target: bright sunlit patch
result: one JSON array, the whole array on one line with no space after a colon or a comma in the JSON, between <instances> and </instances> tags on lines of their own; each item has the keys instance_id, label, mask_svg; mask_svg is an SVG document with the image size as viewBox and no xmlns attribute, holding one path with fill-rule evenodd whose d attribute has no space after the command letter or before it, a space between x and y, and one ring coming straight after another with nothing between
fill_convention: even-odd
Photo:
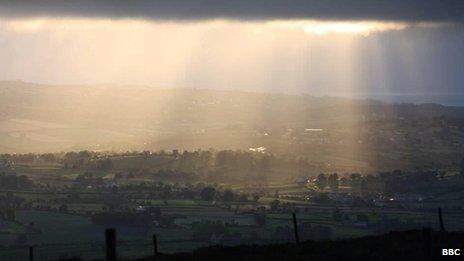
<instances>
[{"instance_id":1,"label":"bright sunlit patch","mask_svg":"<svg viewBox=\"0 0 464 261\"><path fill-rule=\"evenodd\" d=\"M43 29L47 22L47 20L41 19L29 19L25 20L21 20L5 21L0 21L0 25L3 25L0 28L5 29L9 31L20 32L26 32L37 31Z\"/></svg>"},{"instance_id":2,"label":"bright sunlit patch","mask_svg":"<svg viewBox=\"0 0 464 261\"><path fill-rule=\"evenodd\" d=\"M191 25L211 27L226 26L234 26L238 25L246 29L253 27L252 30L261 32L271 29L277 29L300 30L305 33L310 34L322 35L335 33L352 34L367 36L372 33L394 30L400 30L405 29L408 25L407 23L393 22L367 21L328 21L306 20L281 20L265 22L248 22L236 21L218 20L199 22L195 23L191 22L152 22L145 20L124 19L120 20L98 19L76 19L54 18L38 18L35 19L0 21L1 25L8 30L19 32L26 32L37 31L47 29L59 29L63 30L91 28L97 26L113 26L111 25L138 27L146 27L155 24L166 24Z\"/></svg>"},{"instance_id":3,"label":"bright sunlit patch","mask_svg":"<svg viewBox=\"0 0 464 261\"><path fill-rule=\"evenodd\" d=\"M336 21L328 21L301 20L297 21L275 21L267 23L272 27L292 29L298 29L308 34L324 35L333 33L354 34L365 36L367 36L372 33L379 32L394 30L401 30L405 29L408 25L407 23L391 22L365 21L346 21L342 22Z\"/></svg>"},{"instance_id":4,"label":"bright sunlit patch","mask_svg":"<svg viewBox=\"0 0 464 261\"><path fill-rule=\"evenodd\" d=\"M11 31L18 32L30 32L48 30L85 30L102 28L106 27L117 26L124 28L138 26L148 26L150 23L143 20L125 19L116 20L104 19L84 19L78 18L74 19L58 18L34 18L36 19L14 20L0 21L1 28Z\"/></svg>"}]
</instances>

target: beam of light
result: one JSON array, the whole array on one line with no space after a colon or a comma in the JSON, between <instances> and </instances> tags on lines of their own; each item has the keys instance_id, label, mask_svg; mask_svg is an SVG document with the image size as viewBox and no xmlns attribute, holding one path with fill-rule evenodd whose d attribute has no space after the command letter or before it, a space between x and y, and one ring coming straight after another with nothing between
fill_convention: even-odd
<instances>
[{"instance_id":1,"label":"beam of light","mask_svg":"<svg viewBox=\"0 0 464 261\"><path fill-rule=\"evenodd\" d=\"M0 37L2 45L0 67L0 78L56 83L96 83L109 82L127 84L139 84L163 87L228 88L282 91L302 90L325 95L324 88L330 88L331 92L352 92L360 76L355 63L358 58L358 44L362 39L374 37L382 32L403 30L413 25L397 22L362 21L319 21L311 20L243 21L216 20L197 22L154 21L127 19L37 18L32 19L0 21ZM417 26L432 26L425 23Z\"/></svg>"},{"instance_id":2,"label":"beam of light","mask_svg":"<svg viewBox=\"0 0 464 261\"><path fill-rule=\"evenodd\" d=\"M238 89L268 92L307 93L318 95L356 94L367 90L359 87L378 88L371 83L380 82L387 93L390 86L389 79L394 77L387 74L387 67L378 36L387 31L397 33L413 25L403 23L370 21L358 22L340 22L304 20L290 21L245 22L220 20L197 22L158 22L124 19L118 20L96 19L42 18L38 19L0 21L0 79L18 79L48 83L109 83L144 85L156 87L177 87L219 89ZM152 90L135 94L125 90L118 91L127 106L117 106L111 88L104 87L93 92L93 96L78 97L74 96L66 102L82 108L70 110L76 119L97 118L104 122L110 117L129 119L135 114L137 118L127 131L147 143L153 142L164 129L186 130L189 124L202 124L205 130L218 127L210 119L217 117L214 107L220 99L210 100L206 97L185 97L186 93L173 91L161 101ZM347 159L363 151L359 141L362 135L359 125L359 116L363 113L356 102L344 101L342 115L335 124L346 132L349 141L342 153ZM243 125L252 126L272 122L268 111L266 98L250 104L251 110L242 119L234 119ZM407 41L400 41L399 46L404 62L405 72L413 77L417 62L410 52L417 46ZM287 108L295 107L293 101L282 96L280 118L289 117L300 123L303 118L318 117L318 111L305 110L303 115L287 115ZM199 107L205 106L204 113L192 120L180 109L188 98ZM324 128L316 121L298 127L302 130ZM251 144L254 138L242 137L241 144L249 143L247 147L258 148L264 144ZM130 129L146 129L148 134L135 135ZM106 116L101 107L111 108L115 115ZM236 105L226 97L221 101ZM51 98L44 96L44 105Z\"/></svg>"},{"instance_id":3,"label":"beam of light","mask_svg":"<svg viewBox=\"0 0 464 261\"><path fill-rule=\"evenodd\" d=\"M271 86L286 91L292 91L293 86L305 86L305 91L322 94L337 93L352 93L361 76L356 64L359 40L382 32L403 30L413 25L397 22L359 21L326 21L304 20L257 21L249 22L218 20L199 22L156 22L145 20L122 19L118 20L70 18L37 18L32 19L0 21L0 34L3 44L2 56L5 65L0 64L0 78L15 79L46 82L87 83L109 82L150 85L160 87L233 88L252 88L265 91ZM433 24L420 24L417 26L437 26ZM331 88L325 93L323 88Z\"/></svg>"}]
</instances>

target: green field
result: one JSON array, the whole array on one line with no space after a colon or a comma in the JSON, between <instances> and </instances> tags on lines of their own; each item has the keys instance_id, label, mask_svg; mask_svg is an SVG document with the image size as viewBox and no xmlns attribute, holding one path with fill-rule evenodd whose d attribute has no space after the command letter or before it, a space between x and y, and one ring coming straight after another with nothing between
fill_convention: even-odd
<instances>
[{"instance_id":1,"label":"green field","mask_svg":"<svg viewBox=\"0 0 464 261\"><path fill-rule=\"evenodd\" d=\"M283 214L269 215L265 227L253 227L253 216L236 214L232 211L207 205L203 202L187 201L177 201L171 200L168 205L162 207L163 214L180 214L185 217L175 220L180 228L157 228L153 227L148 229L135 227L116 227L118 240L121 244L121 255L128 256L140 255L141 253L150 254L152 250L151 239L152 233L158 236L160 251L165 252L173 252L186 251L210 244L209 242L200 242L192 240L192 232L188 225L192 222L206 220L220 220L224 222L236 222L239 226L230 228L231 233L238 232L246 238L253 233L270 239L274 230L277 226L291 226L291 216ZM53 256L57 258L68 256L99 257L103 252L104 232L105 228L92 223L89 217L85 216L43 211L17 211L16 215L19 222L23 224L34 223L34 227L40 230L40 234L28 235L25 247L17 247L18 256L27 251L27 245L36 245L38 260L43 260L47 256ZM328 225L334 228L334 237L344 237L361 236L369 233L364 229L358 229L348 228L325 222L325 217L318 215L298 215L303 221L307 220L315 224ZM0 247L0 257L11 256L11 248ZM11 245L11 238L2 240L0 236L0 245ZM16 231L12 229L11 233L20 233L22 228L18 227Z\"/></svg>"}]
</instances>

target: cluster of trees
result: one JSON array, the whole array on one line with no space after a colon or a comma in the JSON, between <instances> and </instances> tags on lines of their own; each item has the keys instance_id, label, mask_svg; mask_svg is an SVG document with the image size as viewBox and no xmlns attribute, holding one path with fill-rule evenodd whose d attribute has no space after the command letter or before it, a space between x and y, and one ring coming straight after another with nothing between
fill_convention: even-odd
<instances>
[{"instance_id":1,"label":"cluster of trees","mask_svg":"<svg viewBox=\"0 0 464 261\"><path fill-rule=\"evenodd\" d=\"M338 190L339 184L338 175L339 174L335 173L328 175L322 173L318 175L318 176L316 179L316 185L320 190L324 190L328 185L330 189L334 191Z\"/></svg>"},{"instance_id":2,"label":"cluster of trees","mask_svg":"<svg viewBox=\"0 0 464 261\"><path fill-rule=\"evenodd\" d=\"M309 159L303 156L290 154L276 156L272 154L240 150L224 150L216 151L210 150L182 151L174 150L170 152L163 151L153 152L147 151L122 153L85 151L50 154L4 154L0 157L19 163L47 163L62 164L64 168L95 170L113 171L124 171L143 170L143 174L164 176L182 173L190 175L194 178L201 179L207 182L236 182L251 181L255 184L265 184L274 173L280 173L274 178L295 177L312 173L321 167L309 163Z\"/></svg>"},{"instance_id":3,"label":"cluster of trees","mask_svg":"<svg viewBox=\"0 0 464 261\"><path fill-rule=\"evenodd\" d=\"M115 180L122 177L133 178L139 175L155 179L174 182L187 181L203 181L211 183L219 182L234 183L241 183L246 182L251 185L265 186L269 179L279 177L309 176L322 166L310 164L307 157L291 155L277 155L247 151L220 150L222 151L208 150L186 151L181 152L175 150L171 152L160 151L153 153L149 151L138 152L110 153L87 151L61 153L31 154L0 154L0 174L3 169L12 169L15 163L35 163L40 162L62 164L64 168L85 168L89 173L93 170L104 171L111 171L117 173ZM416 190L425 183L431 182L444 173L427 171L409 172L394 171L379 174L362 176L359 172L339 177L338 173L328 174L321 173L316 179L316 185L321 190L328 188L333 191L337 191L339 186L349 186L358 192L377 190L383 190L387 192L396 192ZM79 183L92 180L84 175L79 177ZM464 177L464 158L461 162L459 171ZM409 184L413 184L412 189Z\"/></svg>"},{"instance_id":4,"label":"cluster of trees","mask_svg":"<svg viewBox=\"0 0 464 261\"><path fill-rule=\"evenodd\" d=\"M202 200L209 201L217 200L225 203L229 203L234 201L238 201L243 202L248 201L248 195L246 194L238 194L233 191L229 189L227 189L223 191L218 190L212 186L208 186L200 190L200 197Z\"/></svg>"},{"instance_id":5,"label":"cluster of trees","mask_svg":"<svg viewBox=\"0 0 464 261\"><path fill-rule=\"evenodd\" d=\"M76 183L78 186L82 186L84 187L93 185L98 187L99 186L103 186L104 184L103 178L101 177L95 177L94 174L88 171L84 172L86 173L80 174L75 178Z\"/></svg>"},{"instance_id":6,"label":"cluster of trees","mask_svg":"<svg viewBox=\"0 0 464 261\"><path fill-rule=\"evenodd\" d=\"M66 168L91 168L105 170L109 170L113 168L113 163L109 157L105 154L98 152L84 150L84 151L75 152L59 153L51 153L37 154L33 153L21 154L0 154L0 167L2 164L2 162L7 162L23 164L62 164Z\"/></svg>"},{"instance_id":7,"label":"cluster of trees","mask_svg":"<svg viewBox=\"0 0 464 261\"><path fill-rule=\"evenodd\" d=\"M17 196L10 192L8 192L4 195L0 195L0 208L11 209L15 209L20 208L20 207L25 205L25 199L21 197Z\"/></svg>"},{"instance_id":8,"label":"cluster of trees","mask_svg":"<svg viewBox=\"0 0 464 261\"><path fill-rule=\"evenodd\" d=\"M0 188L7 189L27 189L33 187L33 183L27 176L21 175L20 176L2 173L0 173Z\"/></svg>"},{"instance_id":9,"label":"cluster of trees","mask_svg":"<svg viewBox=\"0 0 464 261\"><path fill-rule=\"evenodd\" d=\"M68 152L63 155L59 161L63 164L65 168L79 168L96 169L106 171L113 169L113 161L108 157L97 152L85 151L78 152Z\"/></svg>"},{"instance_id":10,"label":"cluster of trees","mask_svg":"<svg viewBox=\"0 0 464 261\"><path fill-rule=\"evenodd\" d=\"M102 194L95 194L96 198L91 199L100 202L105 201L114 204L122 200L138 199L141 197L147 197L153 199L171 200L176 199L201 200L213 202L214 201L220 202L227 204L234 202L243 202L256 201L260 198L258 194L252 195L244 193L239 193L230 189L225 189L215 186L202 183L190 184L192 183L165 183L161 182L155 183L141 183L137 185L134 184L118 186L107 186L101 177L96 178L89 172L79 175L76 179L78 182L78 187L71 188L69 196L62 201L65 203L70 203L83 202L76 189L82 186L95 185L94 188ZM143 199L139 204L144 204ZM132 192L127 195L126 192ZM132 193L136 191L139 193Z\"/></svg>"},{"instance_id":11,"label":"cluster of trees","mask_svg":"<svg viewBox=\"0 0 464 261\"><path fill-rule=\"evenodd\" d=\"M57 154L49 153L38 154L32 153L29 153L25 154L4 154L0 155L0 159L7 160L13 162L27 164L31 164L39 162L48 163L56 163L58 159Z\"/></svg>"},{"instance_id":12,"label":"cluster of trees","mask_svg":"<svg viewBox=\"0 0 464 261\"><path fill-rule=\"evenodd\" d=\"M444 177L444 172L434 171L423 171L407 172L399 170L396 170L391 172L383 172L376 175L362 175L358 173L353 173L340 178L337 173L329 174L319 174L315 181L315 185L321 190L328 188L333 191L337 191L340 186L347 186L351 187L352 191L364 193L370 192L381 191L387 193L399 193L418 192L426 190L430 184L436 182Z\"/></svg>"},{"instance_id":13,"label":"cluster of trees","mask_svg":"<svg viewBox=\"0 0 464 261\"><path fill-rule=\"evenodd\" d=\"M0 172L4 172L13 170L14 168L14 163L11 159L4 157L0 157Z\"/></svg>"},{"instance_id":14,"label":"cluster of trees","mask_svg":"<svg viewBox=\"0 0 464 261\"><path fill-rule=\"evenodd\" d=\"M178 182L189 182L196 181L199 179L197 175L191 172L186 172L174 170L166 169L162 169L160 170L159 170L149 174L149 176L155 179L167 181ZM127 178L129 178L134 177L132 173L127 176Z\"/></svg>"},{"instance_id":15,"label":"cluster of trees","mask_svg":"<svg viewBox=\"0 0 464 261\"><path fill-rule=\"evenodd\" d=\"M296 210L296 205L295 203L285 202L281 202L281 201L276 199L270 202L269 203L269 207L271 211L278 212L287 213L294 212L298 212L297 208Z\"/></svg>"},{"instance_id":16,"label":"cluster of trees","mask_svg":"<svg viewBox=\"0 0 464 261\"><path fill-rule=\"evenodd\" d=\"M443 175L436 171L428 171L406 172L397 170L392 172L380 173L377 179L383 182L384 186L384 191L388 193L392 193L399 192L403 193L418 192L430 192L431 184L438 181L438 178Z\"/></svg>"}]
</instances>

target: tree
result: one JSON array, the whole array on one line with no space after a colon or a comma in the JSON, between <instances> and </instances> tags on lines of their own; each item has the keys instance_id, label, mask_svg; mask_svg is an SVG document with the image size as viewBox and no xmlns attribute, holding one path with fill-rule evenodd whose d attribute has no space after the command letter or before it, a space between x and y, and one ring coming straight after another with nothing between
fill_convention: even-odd
<instances>
[{"instance_id":1,"label":"tree","mask_svg":"<svg viewBox=\"0 0 464 261\"><path fill-rule=\"evenodd\" d=\"M339 182L339 185L343 186L347 186L348 184L348 179L346 177L342 177Z\"/></svg>"},{"instance_id":2,"label":"tree","mask_svg":"<svg viewBox=\"0 0 464 261\"><path fill-rule=\"evenodd\" d=\"M361 182L362 178L361 174L357 173L353 173L351 174L350 175L350 184L353 190L358 191L362 190L361 189Z\"/></svg>"},{"instance_id":3,"label":"tree","mask_svg":"<svg viewBox=\"0 0 464 261\"><path fill-rule=\"evenodd\" d=\"M351 174L350 175L350 182L353 183L354 183L360 180L361 176L361 174L357 173L353 173Z\"/></svg>"},{"instance_id":4,"label":"tree","mask_svg":"<svg viewBox=\"0 0 464 261\"><path fill-rule=\"evenodd\" d=\"M278 200L274 200L270 202L269 205L271 210L274 211L278 209L280 205L280 201Z\"/></svg>"},{"instance_id":5,"label":"tree","mask_svg":"<svg viewBox=\"0 0 464 261\"><path fill-rule=\"evenodd\" d=\"M59 208L59 211L62 212L67 212L68 210L68 206L66 204L62 204Z\"/></svg>"},{"instance_id":6,"label":"tree","mask_svg":"<svg viewBox=\"0 0 464 261\"><path fill-rule=\"evenodd\" d=\"M235 195L232 190L228 189L226 190L225 190L222 196L222 200L225 202L230 202L234 200L235 196Z\"/></svg>"},{"instance_id":7,"label":"tree","mask_svg":"<svg viewBox=\"0 0 464 261\"><path fill-rule=\"evenodd\" d=\"M163 199L167 199L171 198L171 195L173 190L171 185L170 184L166 184L161 188L159 189L161 189L162 197Z\"/></svg>"},{"instance_id":8,"label":"tree","mask_svg":"<svg viewBox=\"0 0 464 261\"><path fill-rule=\"evenodd\" d=\"M331 174L328 179L328 184L331 190L333 191L337 191L338 189L339 184L338 179L338 174L336 173L332 174Z\"/></svg>"},{"instance_id":9,"label":"tree","mask_svg":"<svg viewBox=\"0 0 464 261\"><path fill-rule=\"evenodd\" d=\"M268 174L271 168L271 157L267 155L265 155L260 159L258 164L259 166L259 173L258 178L262 183L263 184L267 184L268 180Z\"/></svg>"},{"instance_id":10,"label":"tree","mask_svg":"<svg viewBox=\"0 0 464 261\"><path fill-rule=\"evenodd\" d=\"M203 188L200 193L200 196L202 200L209 201L213 201L216 194L216 189L213 187L210 186Z\"/></svg>"},{"instance_id":11,"label":"tree","mask_svg":"<svg viewBox=\"0 0 464 261\"><path fill-rule=\"evenodd\" d=\"M217 168L223 171L228 172L231 168L236 166L236 161L234 158L234 152L229 150L223 150L225 151L220 151L216 154L215 165Z\"/></svg>"},{"instance_id":12,"label":"tree","mask_svg":"<svg viewBox=\"0 0 464 261\"><path fill-rule=\"evenodd\" d=\"M240 194L238 198L238 201L241 202L246 202L248 201L248 197L247 194Z\"/></svg>"},{"instance_id":13,"label":"tree","mask_svg":"<svg viewBox=\"0 0 464 261\"><path fill-rule=\"evenodd\" d=\"M89 160L90 159L92 155L91 152L90 152L86 150L82 151L80 151L77 156L82 159L87 160Z\"/></svg>"},{"instance_id":14,"label":"tree","mask_svg":"<svg viewBox=\"0 0 464 261\"><path fill-rule=\"evenodd\" d=\"M72 167L74 167L76 165L77 157L78 154L75 152L67 152L64 156L63 161L65 168Z\"/></svg>"},{"instance_id":15,"label":"tree","mask_svg":"<svg viewBox=\"0 0 464 261\"><path fill-rule=\"evenodd\" d=\"M325 175L326 174L320 173L322 174L319 174L316 180L316 186L321 190L323 190L327 185L327 179Z\"/></svg>"},{"instance_id":16,"label":"tree","mask_svg":"<svg viewBox=\"0 0 464 261\"><path fill-rule=\"evenodd\" d=\"M17 183L19 188L28 188L33 186L33 182L29 179L30 178L24 175L22 175L17 178Z\"/></svg>"},{"instance_id":17,"label":"tree","mask_svg":"<svg viewBox=\"0 0 464 261\"><path fill-rule=\"evenodd\" d=\"M361 180L360 187L361 193L366 194L368 191L368 184L366 178L362 178Z\"/></svg>"},{"instance_id":18,"label":"tree","mask_svg":"<svg viewBox=\"0 0 464 261\"><path fill-rule=\"evenodd\" d=\"M100 167L100 169L107 171L112 169L113 167L113 163L111 159L107 158L103 160L102 159L99 163Z\"/></svg>"},{"instance_id":19,"label":"tree","mask_svg":"<svg viewBox=\"0 0 464 261\"><path fill-rule=\"evenodd\" d=\"M44 154L43 154L40 156L45 162L50 163L55 162L56 160L55 155L51 153L46 153Z\"/></svg>"}]
</instances>

